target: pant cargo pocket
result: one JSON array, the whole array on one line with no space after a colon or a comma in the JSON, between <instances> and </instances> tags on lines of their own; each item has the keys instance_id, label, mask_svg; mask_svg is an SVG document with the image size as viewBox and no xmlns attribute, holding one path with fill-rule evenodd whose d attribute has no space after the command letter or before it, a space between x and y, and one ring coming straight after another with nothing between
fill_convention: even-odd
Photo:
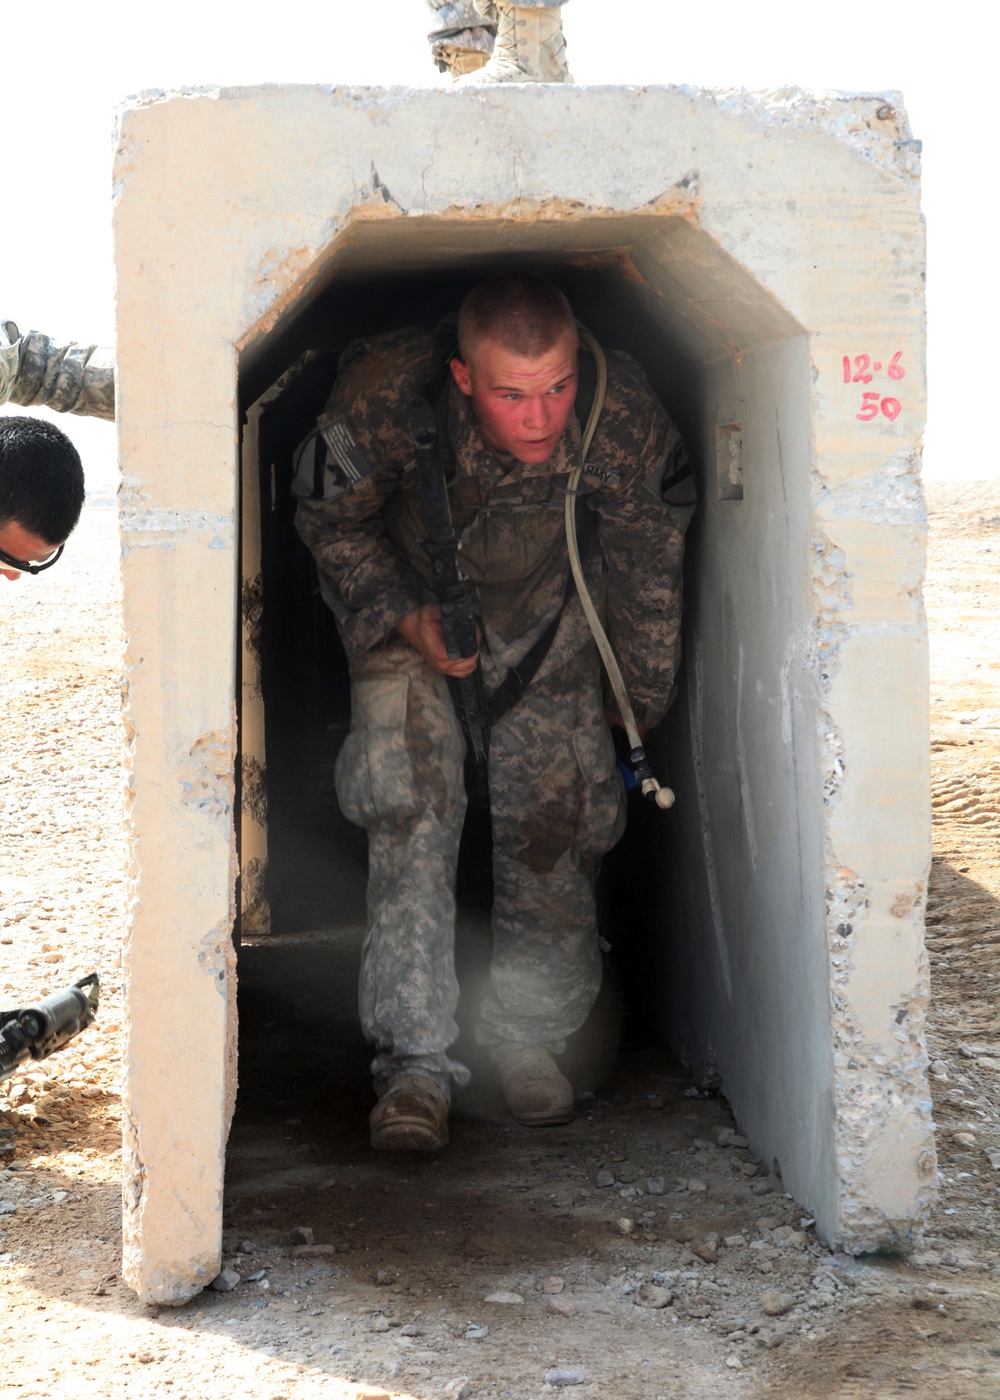
<instances>
[{"instance_id":1,"label":"pant cargo pocket","mask_svg":"<svg viewBox=\"0 0 1000 1400\"><path fill-rule=\"evenodd\" d=\"M335 768L335 785L342 812L349 820L365 828L398 815L411 814L417 810L414 775L406 737L407 700L409 684L407 677L388 677L354 683L352 690L352 726L338 757Z\"/></svg>"},{"instance_id":2,"label":"pant cargo pocket","mask_svg":"<svg viewBox=\"0 0 1000 1400\"><path fill-rule=\"evenodd\" d=\"M577 863L582 866L593 865L617 843L624 831L626 811L624 786L616 766L613 742L606 728L588 728L574 731L572 742L582 781L573 848Z\"/></svg>"}]
</instances>

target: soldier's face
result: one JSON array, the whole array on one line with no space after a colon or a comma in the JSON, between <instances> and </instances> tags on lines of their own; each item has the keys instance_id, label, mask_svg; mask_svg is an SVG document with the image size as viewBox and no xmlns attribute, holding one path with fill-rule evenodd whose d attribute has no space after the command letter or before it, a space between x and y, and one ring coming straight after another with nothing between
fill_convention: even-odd
<instances>
[{"instance_id":1,"label":"soldier's face","mask_svg":"<svg viewBox=\"0 0 1000 1400\"><path fill-rule=\"evenodd\" d=\"M461 392L470 398L483 442L493 451L510 454L524 463L541 464L551 457L573 411L577 386L577 338L575 334L568 334L549 351L536 359L527 359L514 354L490 340L481 341L467 362L457 358L451 362L453 375Z\"/></svg>"},{"instance_id":2,"label":"soldier's face","mask_svg":"<svg viewBox=\"0 0 1000 1400\"><path fill-rule=\"evenodd\" d=\"M0 552L16 560L28 562L42 561L52 555L58 547L27 530L15 520L0 522ZM4 567L0 557L0 576L14 582L21 577L21 570Z\"/></svg>"}]
</instances>

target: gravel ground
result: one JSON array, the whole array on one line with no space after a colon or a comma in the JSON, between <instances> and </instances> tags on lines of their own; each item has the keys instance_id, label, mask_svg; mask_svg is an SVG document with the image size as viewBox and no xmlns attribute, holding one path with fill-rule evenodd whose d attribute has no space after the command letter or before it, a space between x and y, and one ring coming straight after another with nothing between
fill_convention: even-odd
<instances>
[{"instance_id":1,"label":"gravel ground","mask_svg":"<svg viewBox=\"0 0 1000 1400\"><path fill-rule=\"evenodd\" d=\"M995 1001L1000 964L1000 633L1000 486L932 487L932 545L926 595L932 630L935 853L927 912L934 999L929 1029L942 1199L920 1244L859 1261L830 1251L816 1239L807 1214L755 1160L722 1098L701 1098L681 1067L654 1046L626 1046L610 1083L597 1082L573 1124L539 1134L510 1123L488 1082L459 1099L450 1151L431 1160L374 1159L364 1141L368 1091L351 1009L357 931L329 930L250 944L241 953L242 1089L229 1155L224 1262L240 1282L175 1309L143 1308L119 1281L120 950L125 919L118 659L120 652L114 507L92 504L60 567L36 580L0 585L4 719L0 752L0 1003L9 1006L101 969L100 1022L57 1056L0 1084L0 1394L21 1400L63 1394L70 1384L97 1397L242 1395L258 1400L389 1395L400 1400L535 1400L562 1390L623 1400L916 1395L961 1400L1000 1395L1000 1032ZM296 1030L278 1044L267 1023L294 1007Z\"/></svg>"}]
</instances>

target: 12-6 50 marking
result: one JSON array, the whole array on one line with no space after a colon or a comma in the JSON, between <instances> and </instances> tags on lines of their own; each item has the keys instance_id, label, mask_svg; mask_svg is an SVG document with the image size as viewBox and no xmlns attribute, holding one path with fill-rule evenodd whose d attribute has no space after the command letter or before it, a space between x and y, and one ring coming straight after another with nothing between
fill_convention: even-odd
<instances>
[{"instance_id":1,"label":"12-6 50 marking","mask_svg":"<svg viewBox=\"0 0 1000 1400\"><path fill-rule=\"evenodd\" d=\"M846 354L842 359L843 383L869 385L876 375L883 371L883 361L873 360L868 354L857 354L852 358ZM892 396L884 396L875 391L864 391L862 395L861 410L855 415L860 421L869 422L881 415L892 421L897 418L901 410L900 400ZM897 351L885 365L885 370L890 380L899 381L905 377L905 370L901 362L903 351Z\"/></svg>"}]
</instances>

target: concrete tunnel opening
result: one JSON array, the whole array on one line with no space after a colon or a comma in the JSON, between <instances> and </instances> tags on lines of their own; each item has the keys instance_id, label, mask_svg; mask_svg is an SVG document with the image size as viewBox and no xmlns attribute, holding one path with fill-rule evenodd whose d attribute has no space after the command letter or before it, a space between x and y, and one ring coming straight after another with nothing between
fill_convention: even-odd
<instances>
[{"instance_id":1,"label":"concrete tunnel opening","mask_svg":"<svg viewBox=\"0 0 1000 1400\"><path fill-rule=\"evenodd\" d=\"M626 835L604 863L598 894L602 933L611 946L611 981L578 1046L577 1072L596 1085L612 1066L623 1017L626 1035L669 1046L701 1083L729 1088L704 1010L720 996L733 999L733 959L725 925L768 898L782 928L801 919L791 767L770 773L767 814L752 810L750 769L766 769L767 735L746 734L738 709L770 660L777 671L794 621L788 577L803 578L807 564L792 521L806 512L808 355L803 329L745 271L684 217L633 217L570 223L544 220L376 222L356 228L331 254L263 344L241 364L240 392L244 413L244 670L252 630L264 719L250 739L244 673L240 763L243 846L241 1010L241 1110L264 1089L267 1056L260 1054L258 1009L296 1031L308 1062L327 1045L327 1067L346 1058L360 1088L368 1055L356 1023L353 957L365 922L366 837L338 811L332 769L351 716L347 665L331 614L319 597L314 564L294 531L290 457L330 392L340 351L356 336L439 319L485 274L522 265L545 273L567 293L579 319L603 342L634 354L689 445L697 474L700 505L689 534L685 581L684 654L674 704L650 746L657 771L678 792L677 808L664 814L631 797ZM458 965L465 1005L473 1006L488 964L489 817L470 806L459 869ZM758 870L771 844L787 878L763 892ZM326 955L336 994L317 996L316 961ZM247 523L259 536L259 578L247 563ZM304 952L300 940L322 930L327 954ZM250 843L267 854L250 855L247 810L258 817ZM276 1087L278 1108L293 1101Z\"/></svg>"},{"instance_id":2,"label":"concrete tunnel opening","mask_svg":"<svg viewBox=\"0 0 1000 1400\"><path fill-rule=\"evenodd\" d=\"M328 761L329 715L308 709L319 685L277 670L260 646L276 599L315 669L311 583L292 558L276 573L271 534L280 517L278 458L318 406L322 365L359 332L438 316L474 278L499 266L534 265L563 283L595 335L635 352L685 435L698 469L702 502L689 539L684 659L677 698L652 757L678 797L670 814L635 811L610 904L635 951L624 989L700 1082L719 1082L761 1163L780 1162L784 1187L814 1218L820 1239L860 1251L919 1232L934 1199L936 1166L923 1034L930 987L922 937L929 852L926 621L920 592L926 534L918 471L925 410L924 245L917 152L902 105L882 94L725 93L686 88L591 88L542 84L474 91L259 87L144 96L122 110L115 167L117 372L132 898L125 957L130 1047L124 1106L124 1276L145 1301L184 1301L219 1269L223 1173L236 1084L234 893L242 903L240 1114L229 1160L246 1145L247 1114L268 1084L296 1107L323 1046L327 1067L314 1121L354 1123L350 1152L366 1153L371 1092L346 953L355 923L339 938L317 926L358 906L364 851L346 827L322 848L340 884L320 900L292 880L298 841L316 842L317 824L297 821ZM338 1098L341 1068L354 1066L353 1098ZM286 1153L288 1128L272 1115L273 1144ZM328 666L327 706L347 688Z\"/></svg>"}]
</instances>

